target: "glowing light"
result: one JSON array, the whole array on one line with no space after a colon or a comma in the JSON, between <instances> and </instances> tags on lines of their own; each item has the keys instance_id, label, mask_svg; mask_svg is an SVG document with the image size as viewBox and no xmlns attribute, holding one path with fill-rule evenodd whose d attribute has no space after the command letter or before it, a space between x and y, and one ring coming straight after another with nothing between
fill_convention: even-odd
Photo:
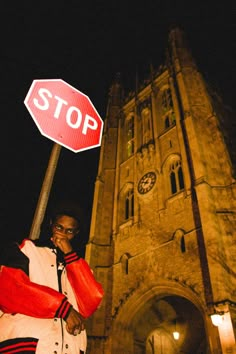
<instances>
[{"instance_id":1,"label":"glowing light","mask_svg":"<svg viewBox=\"0 0 236 354\"><path fill-rule=\"evenodd\" d=\"M178 331L174 331L173 334L174 339L177 340L178 340L180 335Z\"/></svg>"},{"instance_id":2,"label":"glowing light","mask_svg":"<svg viewBox=\"0 0 236 354\"><path fill-rule=\"evenodd\" d=\"M218 327L219 326L222 324L222 315L218 313L214 313L216 314L211 315L211 320L213 324L214 325Z\"/></svg>"}]
</instances>

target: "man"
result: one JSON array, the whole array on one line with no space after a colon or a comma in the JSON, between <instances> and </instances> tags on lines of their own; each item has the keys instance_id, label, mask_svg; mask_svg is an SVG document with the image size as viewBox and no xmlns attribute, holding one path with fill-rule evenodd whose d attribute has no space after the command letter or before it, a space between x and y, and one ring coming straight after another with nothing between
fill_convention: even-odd
<instances>
[{"instance_id":1,"label":"man","mask_svg":"<svg viewBox=\"0 0 236 354\"><path fill-rule=\"evenodd\" d=\"M61 206L54 212L50 221L51 234L34 241L25 238L20 245L14 243L1 253L0 258L1 267L0 274L0 353L57 354L72 354L85 353L87 342L85 327L85 318L92 314L100 304L103 294L101 284L97 283L92 272L85 261L79 257L74 248L73 244L79 232L81 219L74 206ZM80 274L83 270L85 266L86 277L90 282L88 288L95 286L97 297L90 309L89 295L85 294L85 304L82 295L84 288L81 284Z\"/></svg>"}]
</instances>

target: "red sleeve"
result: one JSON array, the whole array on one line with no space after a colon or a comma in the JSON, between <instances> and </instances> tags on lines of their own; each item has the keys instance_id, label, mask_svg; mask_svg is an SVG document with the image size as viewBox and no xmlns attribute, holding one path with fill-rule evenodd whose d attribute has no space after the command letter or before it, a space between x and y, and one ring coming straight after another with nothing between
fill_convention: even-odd
<instances>
[{"instance_id":1,"label":"red sleeve","mask_svg":"<svg viewBox=\"0 0 236 354\"><path fill-rule=\"evenodd\" d=\"M52 318L57 317L66 319L69 313L71 306L64 295L49 287L41 285L31 282L26 274L20 269L3 266L1 266L0 271L0 309L6 313L19 313L38 318Z\"/></svg>"},{"instance_id":2,"label":"red sleeve","mask_svg":"<svg viewBox=\"0 0 236 354\"><path fill-rule=\"evenodd\" d=\"M104 293L102 286L99 282L97 282L87 262L83 259L78 257L75 251L69 254L65 255L65 259L66 265L67 276L72 287L75 295L79 311L84 318L86 318L93 314L96 311L102 300Z\"/></svg>"}]
</instances>

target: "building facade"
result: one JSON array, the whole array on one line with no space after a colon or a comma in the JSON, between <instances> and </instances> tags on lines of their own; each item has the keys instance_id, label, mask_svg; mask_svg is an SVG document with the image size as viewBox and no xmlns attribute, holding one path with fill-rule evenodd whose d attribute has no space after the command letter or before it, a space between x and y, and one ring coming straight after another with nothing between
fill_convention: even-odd
<instances>
[{"instance_id":1,"label":"building facade","mask_svg":"<svg viewBox=\"0 0 236 354\"><path fill-rule=\"evenodd\" d=\"M212 92L199 71L186 42L184 33L176 27L170 31L167 42L166 63L156 71L151 70L150 80L125 97L119 76L115 79L110 89L98 170L95 186L89 241L86 247L86 257L105 290L105 297L101 306L88 322L88 353L99 354L113 354L236 353L235 340L236 318L236 249L235 215L236 209L235 156L232 127L234 123L217 95ZM221 323L217 326L212 323L212 314L217 315Z\"/></svg>"}]
</instances>

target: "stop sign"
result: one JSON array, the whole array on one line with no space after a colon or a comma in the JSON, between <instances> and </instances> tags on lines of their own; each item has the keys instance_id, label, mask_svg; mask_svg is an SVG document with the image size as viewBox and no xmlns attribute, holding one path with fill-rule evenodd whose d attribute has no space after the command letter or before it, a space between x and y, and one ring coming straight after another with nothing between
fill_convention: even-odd
<instances>
[{"instance_id":1,"label":"stop sign","mask_svg":"<svg viewBox=\"0 0 236 354\"><path fill-rule=\"evenodd\" d=\"M24 101L26 106L42 135L67 148L75 152L90 149L101 145L103 122L89 98L84 94L73 87L61 79L50 79L48 80L34 80Z\"/></svg>"}]
</instances>

